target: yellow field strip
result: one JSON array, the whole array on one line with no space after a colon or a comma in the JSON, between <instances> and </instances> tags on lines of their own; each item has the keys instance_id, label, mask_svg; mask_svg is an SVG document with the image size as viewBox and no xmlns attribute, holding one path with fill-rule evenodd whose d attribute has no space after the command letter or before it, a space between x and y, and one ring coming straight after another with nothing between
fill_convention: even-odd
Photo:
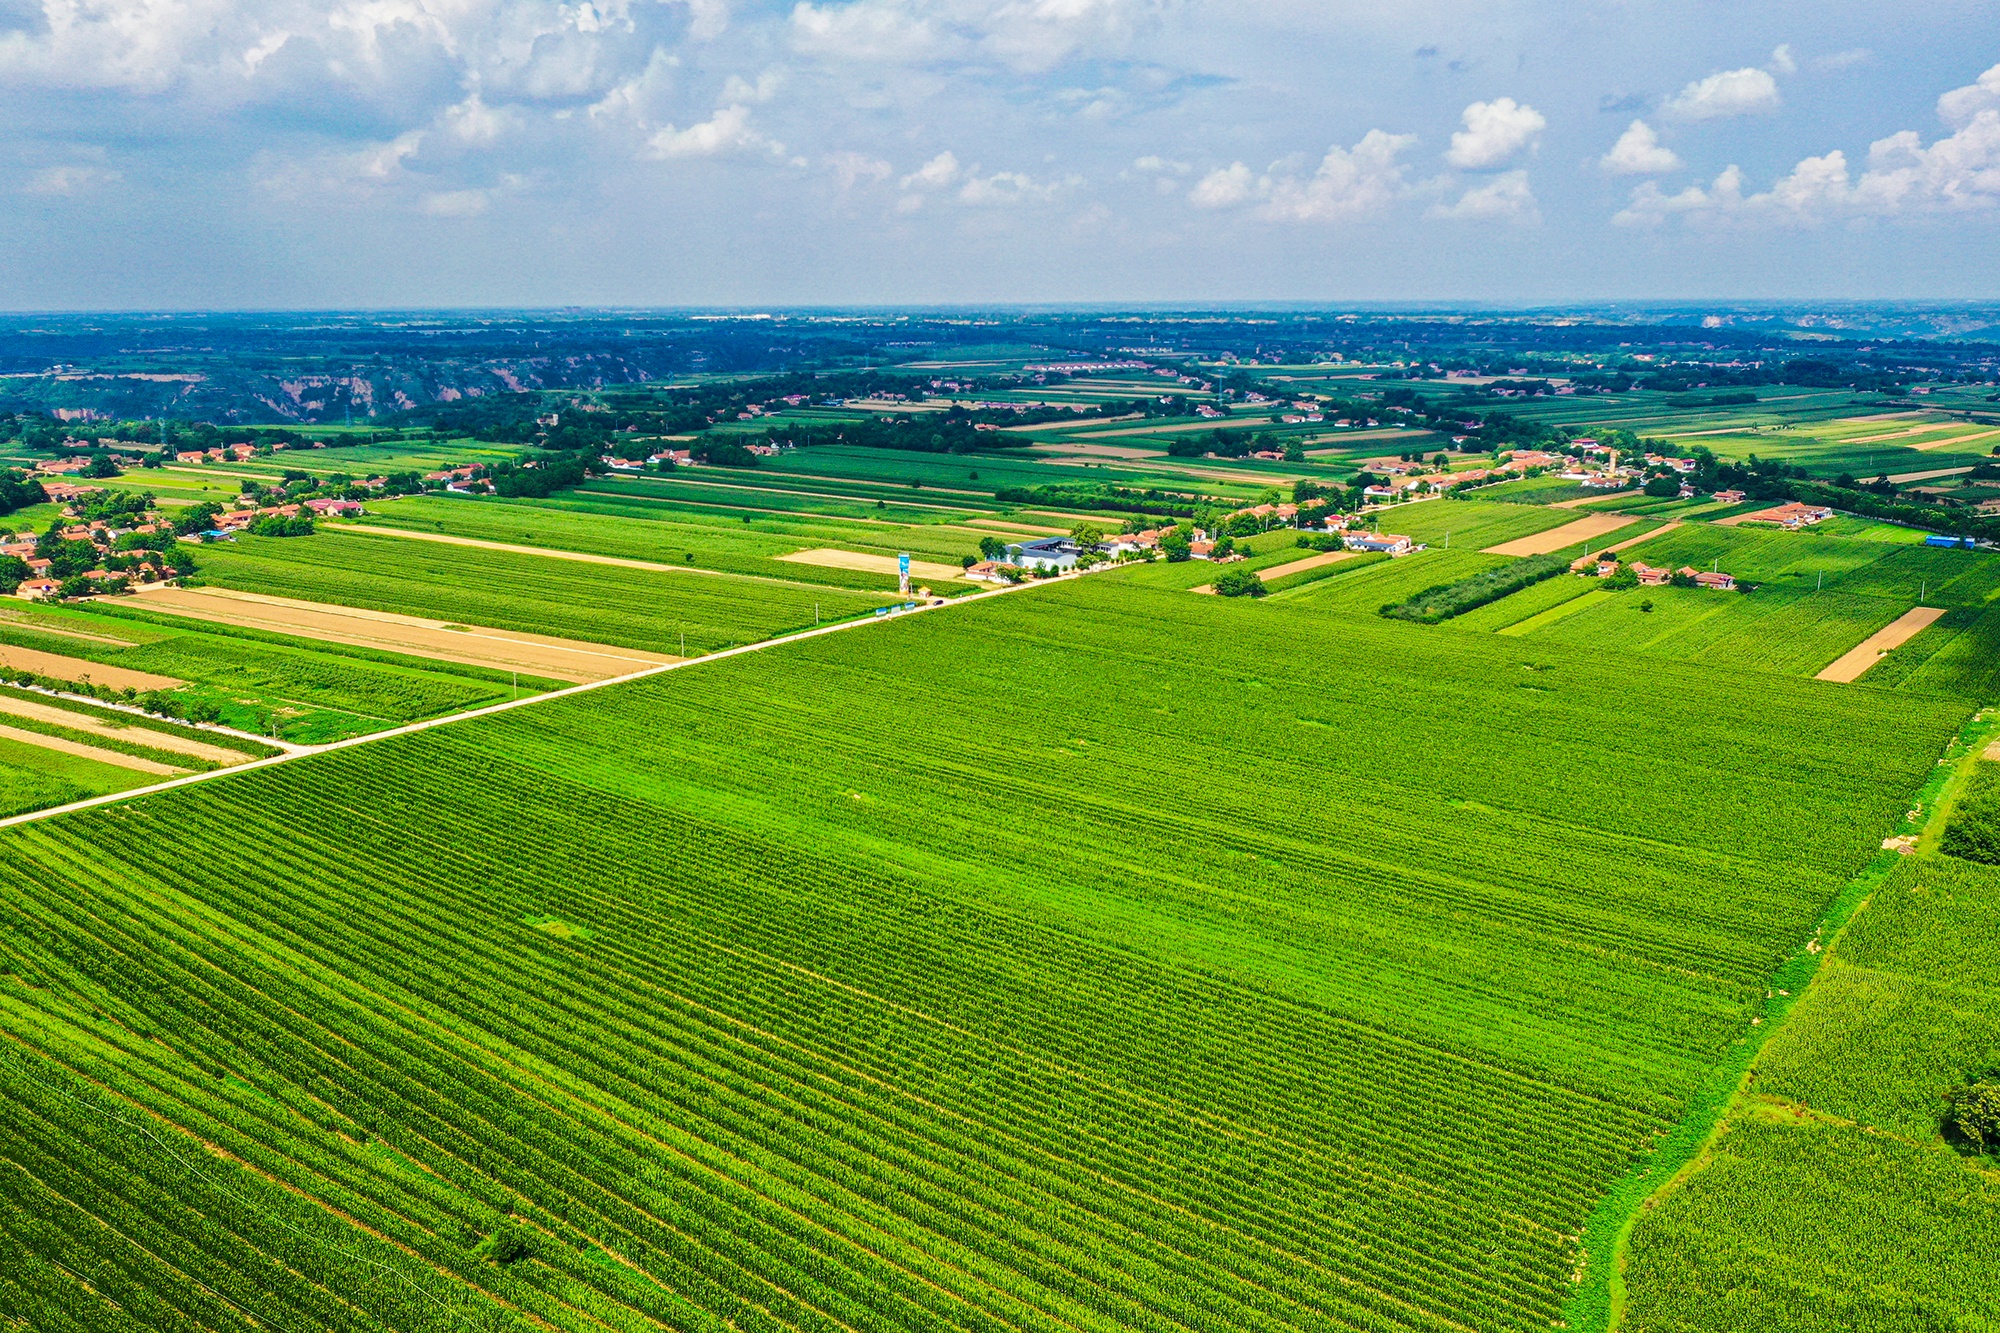
<instances>
[{"instance_id":1,"label":"yellow field strip","mask_svg":"<svg viewBox=\"0 0 2000 1333\"><path fill-rule=\"evenodd\" d=\"M1328 565L1355 556L1357 552L1342 550L1322 553L1258 571L1261 579L1269 581Z\"/></svg>"},{"instance_id":2,"label":"yellow field strip","mask_svg":"<svg viewBox=\"0 0 2000 1333\"><path fill-rule=\"evenodd\" d=\"M1888 475L1888 480L1892 483L1900 485L1930 480L1962 474L1973 470L1971 465Z\"/></svg>"},{"instance_id":3,"label":"yellow field strip","mask_svg":"<svg viewBox=\"0 0 2000 1333\"><path fill-rule=\"evenodd\" d=\"M338 605L262 595L218 587L160 588L142 593L140 604L150 610L289 635L577 682L612 678L641 667L671 663L677 659L668 655L542 635L475 626Z\"/></svg>"},{"instance_id":4,"label":"yellow field strip","mask_svg":"<svg viewBox=\"0 0 2000 1333\"><path fill-rule=\"evenodd\" d=\"M801 551L775 557L779 560L821 567L874 573L893 578L899 573L898 557L826 548ZM961 568L934 562L911 560L910 568L911 577L934 581L959 579L963 572Z\"/></svg>"},{"instance_id":5,"label":"yellow field strip","mask_svg":"<svg viewBox=\"0 0 2000 1333\"><path fill-rule=\"evenodd\" d=\"M1905 643L1945 614L1945 608L1917 606L1869 637L1817 674L1816 679L1844 683L1856 680L1872 667L1884 655Z\"/></svg>"},{"instance_id":6,"label":"yellow field strip","mask_svg":"<svg viewBox=\"0 0 2000 1333\"><path fill-rule=\"evenodd\" d=\"M341 530L562 560L671 574L704 576L787 587L817 587L822 586L766 576L568 550L471 538L448 534L372 525L336 524L327 526L334 530Z\"/></svg>"},{"instance_id":7,"label":"yellow field strip","mask_svg":"<svg viewBox=\"0 0 2000 1333\"><path fill-rule=\"evenodd\" d=\"M1517 539L1484 549L1484 553L1512 556L1529 556L1553 553L1572 545L1578 545L1636 522L1636 517L1622 514L1592 514L1554 529Z\"/></svg>"},{"instance_id":8,"label":"yellow field strip","mask_svg":"<svg viewBox=\"0 0 2000 1333\"><path fill-rule=\"evenodd\" d=\"M10 726L0 725L0 738L135 771L164 776L183 774L187 770L151 760Z\"/></svg>"},{"instance_id":9,"label":"yellow field strip","mask_svg":"<svg viewBox=\"0 0 2000 1333\"><path fill-rule=\"evenodd\" d=\"M253 757L240 751L212 745L194 739L141 726L121 726L90 715L17 697L0 692L0 713L53 724L92 734L224 764L242 763Z\"/></svg>"},{"instance_id":10,"label":"yellow field strip","mask_svg":"<svg viewBox=\"0 0 2000 1333\"><path fill-rule=\"evenodd\" d=\"M1920 452L1929 452L1984 441L2000 435L2000 429L1993 429L1970 435L1958 436L1910 446Z\"/></svg>"},{"instance_id":11,"label":"yellow field strip","mask_svg":"<svg viewBox=\"0 0 2000 1333\"><path fill-rule=\"evenodd\" d=\"M179 679L36 650L0 644L0 666L15 671L29 671L37 675L70 682L86 681L120 690L128 688L145 691L177 689L185 683Z\"/></svg>"}]
</instances>

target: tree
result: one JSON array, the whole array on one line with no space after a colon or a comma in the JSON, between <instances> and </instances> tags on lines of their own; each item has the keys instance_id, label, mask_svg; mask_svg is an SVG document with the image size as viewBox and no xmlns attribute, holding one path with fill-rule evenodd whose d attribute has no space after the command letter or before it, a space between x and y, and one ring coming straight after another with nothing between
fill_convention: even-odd
<instances>
[{"instance_id":1,"label":"tree","mask_svg":"<svg viewBox=\"0 0 2000 1333\"><path fill-rule=\"evenodd\" d=\"M986 536L981 538L979 545L980 554L984 559L992 561L1000 560L1006 554L1006 543L994 536Z\"/></svg>"},{"instance_id":2,"label":"tree","mask_svg":"<svg viewBox=\"0 0 2000 1333\"><path fill-rule=\"evenodd\" d=\"M122 475L109 454L94 454L82 473L84 477L94 479L106 479Z\"/></svg>"},{"instance_id":3,"label":"tree","mask_svg":"<svg viewBox=\"0 0 2000 1333\"><path fill-rule=\"evenodd\" d=\"M1071 538L1081 546L1088 548L1097 546L1104 541L1105 533L1101 526L1086 522L1077 524L1071 530Z\"/></svg>"},{"instance_id":4,"label":"tree","mask_svg":"<svg viewBox=\"0 0 2000 1333\"><path fill-rule=\"evenodd\" d=\"M1658 498L1671 498L1679 495L1681 483L1677 476L1662 475L1648 480L1642 490L1648 496Z\"/></svg>"},{"instance_id":5,"label":"tree","mask_svg":"<svg viewBox=\"0 0 2000 1333\"><path fill-rule=\"evenodd\" d=\"M1970 1080L1950 1094L1945 1124L1947 1135L1976 1151L2000 1150L2000 1070L1993 1070Z\"/></svg>"},{"instance_id":6,"label":"tree","mask_svg":"<svg viewBox=\"0 0 2000 1333\"><path fill-rule=\"evenodd\" d=\"M1670 580L1671 586L1678 588L1692 588L1697 586L1695 579L1692 575L1684 573L1675 573Z\"/></svg>"},{"instance_id":7,"label":"tree","mask_svg":"<svg viewBox=\"0 0 2000 1333\"><path fill-rule=\"evenodd\" d=\"M1212 586L1218 595L1231 597L1242 596L1260 597L1266 595L1268 590L1257 573L1246 568L1229 568L1218 576Z\"/></svg>"},{"instance_id":8,"label":"tree","mask_svg":"<svg viewBox=\"0 0 2000 1333\"><path fill-rule=\"evenodd\" d=\"M1159 542L1168 562L1172 563L1185 562L1191 558L1190 540L1178 528L1165 534Z\"/></svg>"},{"instance_id":9,"label":"tree","mask_svg":"<svg viewBox=\"0 0 2000 1333\"><path fill-rule=\"evenodd\" d=\"M1283 452L1284 461L1291 463L1305 463L1307 459L1303 443L1296 440L1286 442Z\"/></svg>"}]
</instances>

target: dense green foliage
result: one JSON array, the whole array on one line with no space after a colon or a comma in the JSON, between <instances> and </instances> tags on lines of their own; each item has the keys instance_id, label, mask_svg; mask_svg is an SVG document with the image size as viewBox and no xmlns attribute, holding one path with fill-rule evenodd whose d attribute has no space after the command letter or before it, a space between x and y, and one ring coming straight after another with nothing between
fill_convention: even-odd
<instances>
[{"instance_id":1,"label":"dense green foliage","mask_svg":"<svg viewBox=\"0 0 2000 1333\"><path fill-rule=\"evenodd\" d=\"M1475 609L1568 571L1572 557L1562 552L1525 557L1499 567L1482 570L1464 578L1426 588L1399 603L1382 606L1381 615L1390 618L1433 624Z\"/></svg>"},{"instance_id":2,"label":"dense green foliage","mask_svg":"<svg viewBox=\"0 0 2000 1333\"><path fill-rule=\"evenodd\" d=\"M1961 859L2000 866L2000 765L1983 766L1954 806L1941 839L1941 851Z\"/></svg>"},{"instance_id":3,"label":"dense green foliage","mask_svg":"<svg viewBox=\"0 0 2000 1333\"><path fill-rule=\"evenodd\" d=\"M986 1330L1547 1328L1570 1289L1574 1238L1597 1195L1643 1153L1764 998L1764 979L1891 824L1957 716L1942 702L1660 664L1646 693L1625 690L1630 665L1476 636L1123 586L1119 574L902 620L11 832L0 839L0 1109L11 1129L0 1173L8 1309L33 1324L91 1329L258 1319L290 1328L613 1327ZM1199 783L1106 782L1169 755ZM1282 740L1295 758L1227 783Z\"/></svg>"}]
</instances>

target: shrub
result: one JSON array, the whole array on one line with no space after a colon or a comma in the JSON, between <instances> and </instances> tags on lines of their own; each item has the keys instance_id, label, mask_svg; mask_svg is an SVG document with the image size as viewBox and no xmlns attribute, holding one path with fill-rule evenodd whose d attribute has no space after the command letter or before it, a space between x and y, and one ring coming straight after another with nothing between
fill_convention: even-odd
<instances>
[{"instance_id":1,"label":"shrub","mask_svg":"<svg viewBox=\"0 0 2000 1333\"><path fill-rule=\"evenodd\" d=\"M1268 590L1257 573L1246 568L1232 568L1226 570L1216 578L1213 585L1215 592L1220 595L1229 597L1242 596L1260 597L1266 595Z\"/></svg>"},{"instance_id":2,"label":"shrub","mask_svg":"<svg viewBox=\"0 0 2000 1333\"><path fill-rule=\"evenodd\" d=\"M1981 765L1953 810L1941 840L1941 850L1948 855L1983 864L2000 865L2000 766Z\"/></svg>"},{"instance_id":3,"label":"shrub","mask_svg":"<svg viewBox=\"0 0 2000 1333\"><path fill-rule=\"evenodd\" d=\"M1386 617L1428 623L1436 623L1479 607L1563 572L1569 568L1570 558L1559 553L1527 557L1449 584L1437 585L1420 591L1403 602L1382 607L1379 613Z\"/></svg>"},{"instance_id":4,"label":"shrub","mask_svg":"<svg viewBox=\"0 0 2000 1333\"><path fill-rule=\"evenodd\" d=\"M2000 1149L2000 1070L1989 1070L1953 1090L1949 1098L1944 1130L1947 1137L1973 1150L1982 1152Z\"/></svg>"}]
</instances>

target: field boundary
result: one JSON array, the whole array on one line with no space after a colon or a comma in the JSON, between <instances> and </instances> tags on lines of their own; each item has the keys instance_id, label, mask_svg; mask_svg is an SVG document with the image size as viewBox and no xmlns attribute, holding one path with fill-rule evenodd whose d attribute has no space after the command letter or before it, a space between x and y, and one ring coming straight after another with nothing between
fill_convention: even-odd
<instances>
[{"instance_id":1,"label":"field boundary","mask_svg":"<svg viewBox=\"0 0 2000 1333\"><path fill-rule=\"evenodd\" d=\"M1643 1215L1707 1164L1714 1145L1745 1098L1757 1055L1815 981L1828 948L1903 859L1886 846L1833 895L1808 940L1766 978L1767 999L1691 1100L1688 1112L1667 1134L1652 1153L1641 1160L1601 1198L1578 1239L1581 1283L1564 1307L1562 1326L1588 1333L1616 1333L1628 1305L1624 1277L1631 1235ZM1987 740L1988 712L1980 709L1967 719L1913 799L1911 807L1893 834L1929 837L1950 807L1946 798Z\"/></svg>"},{"instance_id":2,"label":"field boundary","mask_svg":"<svg viewBox=\"0 0 2000 1333\"><path fill-rule=\"evenodd\" d=\"M313 746L291 746L282 753L227 767L1 818L0 828L14 827L84 810L149 796L206 781L288 763L320 754L348 749L533 706L692 667L878 623L888 623L905 618L1035 588L1042 583L1026 582L925 605L898 614L870 614L701 656L675 661L613 677L420 721L377 732Z\"/></svg>"}]
</instances>

